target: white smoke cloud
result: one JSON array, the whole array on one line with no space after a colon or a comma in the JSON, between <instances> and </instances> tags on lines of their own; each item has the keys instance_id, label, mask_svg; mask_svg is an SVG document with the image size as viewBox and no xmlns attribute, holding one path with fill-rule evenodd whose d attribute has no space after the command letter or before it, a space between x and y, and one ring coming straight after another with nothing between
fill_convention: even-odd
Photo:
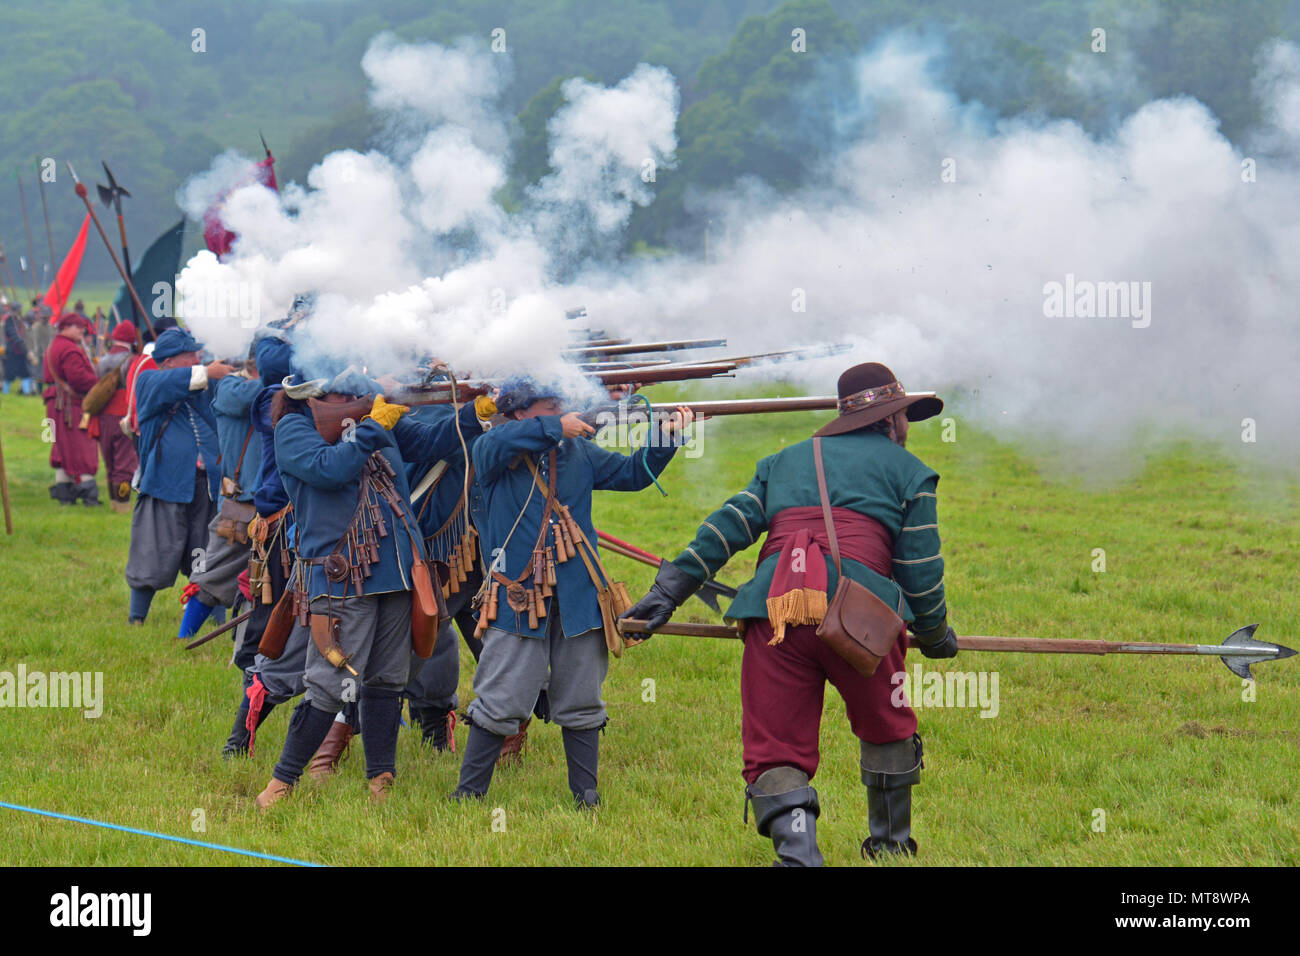
<instances>
[{"instance_id":1,"label":"white smoke cloud","mask_svg":"<svg viewBox=\"0 0 1300 956\"><path fill-rule=\"evenodd\" d=\"M557 352L567 343L564 309L585 304L592 325L638 337L726 335L729 353L770 351L802 344L848 343L851 355L779 368L823 394L840 370L857 361L886 361L909 387L957 395L956 409L1010 437L1028 431L1062 440L1091 458L1154 432L1193 431L1239 449L1242 418L1257 420L1261 447L1295 461L1298 445L1287 440L1300 423L1290 378L1300 356L1300 335L1290 317L1300 272L1291 253L1300 216L1300 53L1286 44L1262 52L1257 86L1271 124L1257 135L1272 150L1256 181L1243 181L1243 154L1223 137L1207 107L1186 97L1146 103L1098 138L1072 122L992 117L978 104L963 102L936 81L932 51L892 37L860 60L857 76L862 135L831 158L804 189L784 197L754 182L710 198L710 255L612 262L607 253L635 205L652 201L657 177L670 176L678 93L666 70L643 66L611 89L572 79L550 128L552 174L532 189L524 208L508 215L495 201L509 158L490 144L509 124L499 105L503 58L469 47L408 46L382 37L365 54L374 105L404 115L405 145L390 154L342 152L325 157L299 189L240 189L228 200L228 223L241 236L227 264L195 258L186 275L224 270L262 284L263 322L283 314L293 293L315 288L323 294L305 336L305 357L347 356L383 370L432 353L473 375L570 374ZM1114 283L1136 283L1128 316L1052 315L1050 288L1115 290ZM195 320L200 337L239 339L230 329Z\"/></svg>"}]
</instances>

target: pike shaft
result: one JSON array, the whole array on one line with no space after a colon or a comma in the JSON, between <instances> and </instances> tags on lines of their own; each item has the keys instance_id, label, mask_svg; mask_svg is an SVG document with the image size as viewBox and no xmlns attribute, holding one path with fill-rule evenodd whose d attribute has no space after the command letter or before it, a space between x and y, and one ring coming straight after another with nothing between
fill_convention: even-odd
<instances>
[{"instance_id":1,"label":"pike shaft","mask_svg":"<svg viewBox=\"0 0 1300 956\"><path fill-rule=\"evenodd\" d=\"M206 643L237 626L252 617L253 610L249 610L199 638L185 645L185 649L189 650L200 646Z\"/></svg>"},{"instance_id":2,"label":"pike shaft","mask_svg":"<svg viewBox=\"0 0 1300 956\"><path fill-rule=\"evenodd\" d=\"M55 262L56 262L48 211L44 187L44 180L38 171L37 175L38 185L42 208L45 228L47 235L47 241L49 250L51 267L51 282L54 278Z\"/></svg>"},{"instance_id":3,"label":"pike shaft","mask_svg":"<svg viewBox=\"0 0 1300 956\"><path fill-rule=\"evenodd\" d=\"M20 199L20 203L26 236L28 251L28 260L29 264L28 275L32 290L32 294L34 298L38 296L38 291L35 279L34 270L35 264L31 231L25 201L25 196L21 184L21 177L16 173L16 178Z\"/></svg>"}]
</instances>

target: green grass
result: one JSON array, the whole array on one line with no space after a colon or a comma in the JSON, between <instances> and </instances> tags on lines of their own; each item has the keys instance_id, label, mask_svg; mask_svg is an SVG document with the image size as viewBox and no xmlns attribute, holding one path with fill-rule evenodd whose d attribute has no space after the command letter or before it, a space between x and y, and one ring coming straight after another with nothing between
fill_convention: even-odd
<instances>
[{"instance_id":1,"label":"green grass","mask_svg":"<svg viewBox=\"0 0 1300 956\"><path fill-rule=\"evenodd\" d=\"M320 786L309 781L265 820L251 809L283 742L288 708L268 719L254 759L225 764L217 753L230 727L240 685L224 639L187 653L173 640L180 613L174 590L160 594L143 630L125 626L128 516L53 505L35 399L0 399L0 422L16 533L0 540L0 669L104 671L106 710L94 721L73 710L0 710L0 800L329 864L765 864L771 847L742 822L738 643L662 636L612 662L604 693L612 719L602 747L602 809L595 817L570 810L558 728L534 726L524 767L498 772L486 804L456 807L443 799L457 780L457 757L424 753L408 729L400 737L398 787L377 811L367 803L360 746L337 777ZM912 864L1289 865L1300 863L1300 820L1294 783L1300 776L1300 673L1294 660L1260 666L1256 701L1242 701L1242 683L1214 659L965 654L950 662L924 661L925 670L997 670L1001 712L983 720L974 709L920 710L928 766L915 793L914 832L923 854ZM937 422L915 426L909 446L944 475L940 505L953 622L960 632L1211 643L1243 624L1261 622L1260 637L1295 645L1298 487L1265 471L1239 469L1188 444L1147 448L1143 472L1100 488L1042 476L1033 459L962 422L956 443L943 443ZM756 458L806 436L824 416L809 414L711 422L702 459L675 460L663 481L670 494L598 495L598 525L654 551L676 553L707 513L749 481ZM0 810L0 864L240 864L239 857ZM829 864L861 865L856 849L865 832L865 795L857 776L857 747L834 691L829 689L822 734L820 843ZM651 571L611 555L610 565L638 594L650 583ZM737 585L752 568L755 550L739 557L719 577ZM462 706L472 696L472 659L462 649ZM693 600L682 617L710 621L710 611ZM1094 547L1106 549L1106 572L1092 572ZM1106 812L1105 832L1092 831L1095 808ZM495 808L504 810L505 832L492 830ZM655 703L642 702L646 680L654 681ZM199 809L207 829L190 828Z\"/></svg>"}]
</instances>

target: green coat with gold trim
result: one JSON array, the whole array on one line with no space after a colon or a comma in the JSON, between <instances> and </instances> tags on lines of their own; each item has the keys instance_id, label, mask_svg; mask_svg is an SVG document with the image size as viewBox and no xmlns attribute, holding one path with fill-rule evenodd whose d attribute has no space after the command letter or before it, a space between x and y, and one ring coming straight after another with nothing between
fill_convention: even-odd
<instances>
[{"instance_id":1,"label":"green coat with gold trim","mask_svg":"<svg viewBox=\"0 0 1300 956\"><path fill-rule=\"evenodd\" d=\"M844 572L897 610L915 633L926 635L946 626L946 606L937 519L937 473L885 435L870 429L822 438L822 451L831 506L853 510L882 523L894 540L893 579L884 577L861 563L843 556ZM693 542L672 562L678 569L702 582L715 574L733 555L750 547L767 531L773 516L790 507L820 507L811 438L761 460L748 487L729 499L702 523ZM773 554L760 564L753 578L743 586L725 614L729 620L767 617L766 600L779 554ZM838 578L828 549L825 555L830 595L837 589Z\"/></svg>"}]
</instances>

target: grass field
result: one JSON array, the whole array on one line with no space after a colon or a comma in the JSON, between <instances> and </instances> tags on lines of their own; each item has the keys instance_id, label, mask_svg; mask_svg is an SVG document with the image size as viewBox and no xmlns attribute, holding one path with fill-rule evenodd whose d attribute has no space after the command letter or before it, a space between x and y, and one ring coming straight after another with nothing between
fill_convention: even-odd
<instances>
[{"instance_id":1,"label":"grass field","mask_svg":"<svg viewBox=\"0 0 1300 956\"><path fill-rule=\"evenodd\" d=\"M263 820L252 808L283 743L288 707L269 717L254 759L226 763L218 756L238 701L239 681L223 639L188 654L175 641L178 589L160 594L145 628L127 630L123 573L130 519L104 509L60 509L50 500L39 404L34 399L0 398L0 428L13 505L15 536L0 538L0 671L103 671L105 704L98 720L71 709L0 709L0 800L328 864L766 864L772 847L741 822L739 644L662 636L612 662L605 692L611 720L602 750L600 813L570 810L558 727L534 726L524 767L499 772L484 805L451 805L459 759L422 751L409 728L400 734L398 787L384 807L368 806L359 746L338 776L320 786L306 780L288 803ZM998 716L986 720L973 708L919 710L928 766L914 800L919 859L899 864L1294 865L1300 862L1300 672L1296 660L1260 665L1255 700L1218 660L965 654L952 661L924 661L925 670L998 672ZM1273 473L1235 467L1189 446L1150 447L1142 474L1099 489L1042 477L1032 458L963 424L957 407L958 441L943 443L938 422L915 426L908 446L942 473L940 507L952 620L959 632L1216 643L1239 625L1260 622L1260 638L1296 645L1299 486ZM702 517L751 478L755 459L809 434L823 415L801 414L708 423L703 458L674 460L663 482L670 494L598 495L597 525L655 551L677 553ZM246 864L245 858L0 809L0 865ZM829 864L858 865L866 813L855 742L832 689L822 728L820 843ZM609 561L639 595L651 579L649 570L612 556ZM719 578L737 585L751 569L756 548L724 570ZM472 660L462 647L461 705L472 696ZM710 611L694 600L681 616L710 621ZM1105 572L1093 571L1096 548L1105 549Z\"/></svg>"}]
</instances>

